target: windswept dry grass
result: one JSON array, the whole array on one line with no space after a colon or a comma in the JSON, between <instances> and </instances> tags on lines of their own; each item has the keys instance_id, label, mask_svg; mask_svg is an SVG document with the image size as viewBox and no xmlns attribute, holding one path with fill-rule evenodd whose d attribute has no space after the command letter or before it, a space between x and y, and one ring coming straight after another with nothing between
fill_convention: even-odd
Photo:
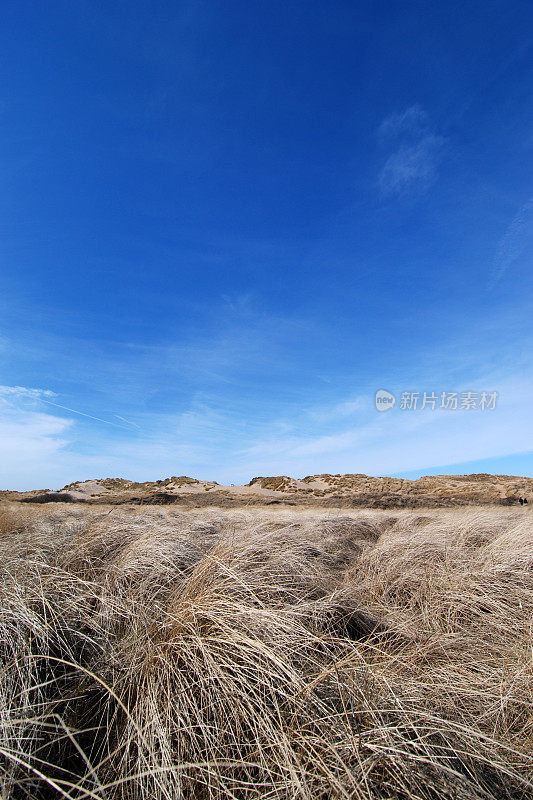
<instances>
[{"instance_id":1,"label":"windswept dry grass","mask_svg":"<svg viewBox=\"0 0 533 800\"><path fill-rule=\"evenodd\" d=\"M2 798L188 799L239 798L476 799L533 797L533 538L528 509L335 513L323 510L201 510L185 512L164 508L12 507L0 509L1 624L0 781Z\"/></svg>"}]
</instances>

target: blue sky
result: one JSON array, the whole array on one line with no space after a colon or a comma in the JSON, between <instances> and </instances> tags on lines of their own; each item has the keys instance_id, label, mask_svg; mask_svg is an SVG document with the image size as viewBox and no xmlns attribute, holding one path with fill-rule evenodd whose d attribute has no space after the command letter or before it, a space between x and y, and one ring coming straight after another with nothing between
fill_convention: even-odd
<instances>
[{"instance_id":1,"label":"blue sky","mask_svg":"<svg viewBox=\"0 0 533 800\"><path fill-rule=\"evenodd\" d=\"M7 488L57 487L80 478L118 476L147 480L180 473L234 484L259 475L361 472L415 477L424 473L484 471L533 475L532 282L533 235L531 3L517 2L273 2L30 2L4 2L1 31L0 148L0 487ZM400 392L498 391L495 410L401 409ZM373 398L379 388L399 398L393 410L378 414Z\"/></svg>"}]
</instances>

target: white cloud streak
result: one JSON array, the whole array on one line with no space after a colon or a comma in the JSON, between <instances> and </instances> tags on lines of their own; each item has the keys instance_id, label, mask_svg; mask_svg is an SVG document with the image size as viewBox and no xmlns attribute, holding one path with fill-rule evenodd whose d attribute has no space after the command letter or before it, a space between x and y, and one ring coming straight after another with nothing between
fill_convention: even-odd
<instances>
[{"instance_id":1,"label":"white cloud streak","mask_svg":"<svg viewBox=\"0 0 533 800\"><path fill-rule=\"evenodd\" d=\"M427 115L420 106L415 105L398 114L391 115L382 122L378 131L379 140L390 152L379 174L379 186L382 193L387 196L401 196L425 193L436 178L444 140L431 129Z\"/></svg>"},{"instance_id":2,"label":"white cloud streak","mask_svg":"<svg viewBox=\"0 0 533 800\"><path fill-rule=\"evenodd\" d=\"M524 253L529 246L530 250L533 245L533 196L521 208L508 227L498 246L489 282L489 288L493 288L502 278L506 272Z\"/></svg>"},{"instance_id":3,"label":"white cloud streak","mask_svg":"<svg viewBox=\"0 0 533 800\"><path fill-rule=\"evenodd\" d=\"M127 414L113 427L102 417L79 412L63 404L48 390L0 386L0 488L58 487L80 478L114 476L145 480L182 473L226 483L246 482L255 475L289 473L297 476L325 472L361 472L383 474L432 469L444 465L527 452L533 440L533 425L527 401L533 392L530 363L526 356L514 360L506 373L502 371L496 337L492 346L484 334L476 341L468 331L464 337L430 349L431 360L419 355L417 371L384 385L397 394L401 390L497 390L502 398L496 412L411 412L396 410L380 415L373 406L374 390L383 384L384 376L378 378L365 371L365 389L355 375L352 392L319 383L317 394L302 391L289 402L242 400L233 392L224 397L216 385L183 400L180 411L176 403L160 405L171 412L154 411L153 405L143 403L132 406L139 428L133 430ZM461 356L461 385L457 385L459 352ZM83 418L107 424L80 425ZM473 375L465 387L465 374ZM515 333L524 342L522 330ZM487 333L495 334L490 324ZM348 386L345 375L341 385Z\"/></svg>"},{"instance_id":4,"label":"white cloud streak","mask_svg":"<svg viewBox=\"0 0 533 800\"><path fill-rule=\"evenodd\" d=\"M373 397L362 398L352 415L345 416L340 402L329 408L312 408L295 417L243 426L235 416L214 411L209 406L199 407L184 414L160 418L151 434L119 440L104 439L88 453L76 452L72 446L76 438L72 420L30 410L0 409L0 486L7 488L59 487L73 480L92 477L121 476L141 480L153 479L173 474L190 474L195 477L214 479L222 483L244 483L257 474L291 474L297 476L326 472L360 472L383 475L414 470L427 470L443 465L527 452L533 437L533 423L526 400L533 390L532 383L515 377L496 387L502 396L496 411L392 411L381 415L372 408ZM320 416L325 421L321 426L315 422ZM352 407L354 400L345 401Z\"/></svg>"},{"instance_id":5,"label":"white cloud streak","mask_svg":"<svg viewBox=\"0 0 533 800\"><path fill-rule=\"evenodd\" d=\"M8 399L18 399L25 398L35 400L43 400L47 398L56 397L55 393L49 390L45 390L36 388L31 388L19 386L12 386L0 385L0 397Z\"/></svg>"},{"instance_id":6,"label":"white cloud streak","mask_svg":"<svg viewBox=\"0 0 533 800\"><path fill-rule=\"evenodd\" d=\"M39 389L19 386L12 386L0 385L0 398L10 401L25 399L41 402L83 417L108 425L124 429L129 429L124 425L120 425L114 422L72 408L49 399L58 395L50 390ZM115 416L130 426L140 427L115 414Z\"/></svg>"}]
</instances>

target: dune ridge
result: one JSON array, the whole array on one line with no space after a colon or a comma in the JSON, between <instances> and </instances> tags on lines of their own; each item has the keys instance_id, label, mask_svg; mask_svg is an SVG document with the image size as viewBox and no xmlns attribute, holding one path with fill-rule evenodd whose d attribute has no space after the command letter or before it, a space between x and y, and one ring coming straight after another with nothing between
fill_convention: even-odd
<instances>
[{"instance_id":1,"label":"dune ridge","mask_svg":"<svg viewBox=\"0 0 533 800\"><path fill-rule=\"evenodd\" d=\"M362 474L331 475L321 474L297 479L286 476L255 477L247 485L225 485L183 476L175 476L159 480L140 483L120 478L107 478L73 482L56 491L48 490L37 490L26 492L0 492L0 499L28 502L85 502L103 504L137 503L158 505L177 503L188 507L203 506L237 507L258 504L272 504L326 507L439 507L469 505L511 505L519 503L519 498L524 496L533 499L533 479L526 477L484 474L425 476L415 480L387 477L373 477Z\"/></svg>"}]
</instances>

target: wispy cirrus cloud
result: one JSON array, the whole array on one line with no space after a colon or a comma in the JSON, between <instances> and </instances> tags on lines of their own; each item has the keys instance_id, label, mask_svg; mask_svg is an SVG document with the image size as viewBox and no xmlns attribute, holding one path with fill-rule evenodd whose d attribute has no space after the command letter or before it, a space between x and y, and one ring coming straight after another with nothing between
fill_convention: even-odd
<instances>
[{"instance_id":1,"label":"wispy cirrus cloud","mask_svg":"<svg viewBox=\"0 0 533 800\"><path fill-rule=\"evenodd\" d=\"M385 118L379 127L378 132L378 136L382 142L386 142L397 139L400 136L404 135L417 138L429 131L429 123L427 113L417 104L409 107L401 113L395 113Z\"/></svg>"},{"instance_id":2,"label":"wispy cirrus cloud","mask_svg":"<svg viewBox=\"0 0 533 800\"><path fill-rule=\"evenodd\" d=\"M23 487L41 487L46 480L46 476L54 472L54 465L63 458L69 443L69 430L72 424L70 420L49 413L18 407L4 399L6 394L2 391L0 406L0 484L2 489L13 489Z\"/></svg>"},{"instance_id":3,"label":"wispy cirrus cloud","mask_svg":"<svg viewBox=\"0 0 533 800\"><path fill-rule=\"evenodd\" d=\"M527 248L533 248L533 196L523 205L509 225L504 235L499 243L489 281L489 288L493 288L511 266L523 255Z\"/></svg>"},{"instance_id":4,"label":"wispy cirrus cloud","mask_svg":"<svg viewBox=\"0 0 533 800\"><path fill-rule=\"evenodd\" d=\"M122 367L117 354L92 353L80 360L87 375L99 375L103 388L89 392L84 382L76 398L70 385L76 376L73 365L65 393L22 386L0 386L0 488L60 487L76 479L119 475L141 481L180 473L227 483L247 482L253 475L357 472L388 474L523 452L533 438L528 402L532 389L528 324L520 325L513 307L506 318L500 307L496 315L463 330L461 339L455 335L437 345L430 341L417 349L416 368L388 367L389 360L367 362L363 372L332 371L332 383L316 380L315 361L311 361L306 386L290 384L287 364L279 366L284 342L296 331L313 331L302 323L280 325L278 320L251 328L231 328L209 342L205 335L190 343L166 342L159 347L128 348ZM437 389L497 389L502 399L496 411L476 414L401 411L397 408L386 415L376 413L373 393L381 386L391 391ZM40 375L34 383L59 387ZM268 393L263 386L266 373L271 383ZM504 356L510 351L516 354L511 364ZM327 336L313 338L313 347Z\"/></svg>"},{"instance_id":5,"label":"wispy cirrus cloud","mask_svg":"<svg viewBox=\"0 0 533 800\"><path fill-rule=\"evenodd\" d=\"M285 474L302 475L323 472L359 472L376 475L389 475L416 469L425 470L444 465L530 452L533 433L533 423L525 398L531 395L532 383L529 377L514 375L501 380L497 385L500 395L495 411L452 411L438 410L401 411L398 407L385 415L377 414L368 401L367 406L351 424L309 434L296 428L284 435L272 432L250 444L239 456L240 468L248 474L274 474L273 470L282 462ZM480 386L473 384L474 390L479 390Z\"/></svg>"},{"instance_id":6,"label":"wispy cirrus cloud","mask_svg":"<svg viewBox=\"0 0 533 800\"><path fill-rule=\"evenodd\" d=\"M400 196L425 193L436 178L444 141L432 128L427 113L417 104L400 113L392 114L383 121L378 130L378 138L382 146L388 150L389 154L379 174L379 187L385 196Z\"/></svg>"},{"instance_id":7,"label":"wispy cirrus cloud","mask_svg":"<svg viewBox=\"0 0 533 800\"><path fill-rule=\"evenodd\" d=\"M9 400L22 399L43 400L50 399L57 396L53 391L36 388L32 388L20 386L12 386L0 385L0 397Z\"/></svg>"},{"instance_id":8,"label":"wispy cirrus cloud","mask_svg":"<svg viewBox=\"0 0 533 800\"><path fill-rule=\"evenodd\" d=\"M11 403L22 400L29 400L47 404L57 408L104 424L126 429L127 425L139 428L137 424L129 421L117 414L113 415L126 424L123 425L77 409L72 408L63 404L57 402L58 395L53 391L20 386L12 386L0 385L0 400Z\"/></svg>"},{"instance_id":9,"label":"wispy cirrus cloud","mask_svg":"<svg viewBox=\"0 0 533 800\"><path fill-rule=\"evenodd\" d=\"M469 389L495 388L501 394L495 411L402 411L397 407L383 416L375 410L373 394L332 397L331 402L310 404L281 417L243 421L236 409L217 407L216 398L197 401L181 414L148 414L141 434L117 438L103 428L96 447L77 449L79 432L74 420L11 403L0 406L0 487L5 488L33 488L43 485L57 488L73 480L99 476L120 476L143 480L181 473L226 483L246 482L256 474L291 474L297 476L326 472L363 472L369 474L386 474L526 452L533 437L533 425L527 401L533 385L527 375L499 376L487 373L484 378L467 385ZM397 394L402 387L389 386Z\"/></svg>"}]
</instances>

